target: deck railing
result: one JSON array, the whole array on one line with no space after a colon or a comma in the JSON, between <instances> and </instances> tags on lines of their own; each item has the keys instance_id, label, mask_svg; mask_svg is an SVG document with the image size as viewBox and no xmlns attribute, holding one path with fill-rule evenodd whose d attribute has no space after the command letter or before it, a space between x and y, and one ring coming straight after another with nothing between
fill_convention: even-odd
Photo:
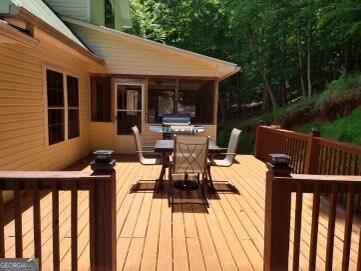
<instances>
[{"instance_id":1,"label":"deck railing","mask_svg":"<svg viewBox=\"0 0 361 271\"><path fill-rule=\"evenodd\" d=\"M308 135L291 131L273 128L270 126L259 126L257 130L256 140L255 155L257 158L265 162L269 162L269 154L274 153L280 153L289 155L292 159L290 164L293 168L293 173L302 174L344 175L361 175L361 147L350 144L338 142L330 139L321 138L319 132L313 131ZM340 192L337 196L337 203L346 208L346 194ZM355 195L356 200L355 209L360 215L361 211L361 192Z\"/></svg>"},{"instance_id":2,"label":"deck railing","mask_svg":"<svg viewBox=\"0 0 361 271\"><path fill-rule=\"evenodd\" d=\"M361 175L361 147L350 144L338 142L337 141L321 138L319 132L313 131L308 135L291 131L273 128L270 126L258 126L256 137L255 157L265 162L269 162L269 154L274 153L280 153L289 155L292 159L290 164L293 168L293 173L306 174L321 174L344 175Z\"/></svg>"},{"instance_id":3,"label":"deck railing","mask_svg":"<svg viewBox=\"0 0 361 271\"><path fill-rule=\"evenodd\" d=\"M337 193L346 193L346 209L341 268L336 266L336 270L349 270L351 238L354 209L354 194L361 191L361 176L317 175L290 175L292 168L287 166L276 166L268 163L268 169L266 187L265 233L264 268L266 271L273 270L289 270L290 248L291 204L291 194L296 193L294 224L293 251L292 270L299 270L299 264L301 236L302 210L303 195L310 192L313 196L310 244L310 249L308 257L308 269L304 265L301 269L315 270L318 242L317 242L320 211L320 194L327 193L330 199L329 205L328 218L325 270L333 270L333 254L335 233L336 207ZM357 270L361 270L361 248L359 243L359 250L357 264Z\"/></svg>"},{"instance_id":4,"label":"deck railing","mask_svg":"<svg viewBox=\"0 0 361 271\"><path fill-rule=\"evenodd\" d=\"M52 270L60 270L59 208L59 191L70 191L71 195L71 270L78 270L78 191L89 191L89 197L90 261L89 265L92 270L116 270L116 212L115 171L111 168L104 168L100 171L89 172L75 171L60 171L56 172L52 171L47 172L23 171L0 172L0 258L5 258L5 245L4 227L6 223L6 218L2 192L7 191L12 191L14 195L12 206L15 228L15 258L23 258L23 242L22 215L25 198L31 195L31 202L33 209L33 217L32 217L34 228L34 257L40 259L40 264L42 259L41 222L41 212L40 201L45 192L52 194L52 233L53 257Z\"/></svg>"}]
</instances>

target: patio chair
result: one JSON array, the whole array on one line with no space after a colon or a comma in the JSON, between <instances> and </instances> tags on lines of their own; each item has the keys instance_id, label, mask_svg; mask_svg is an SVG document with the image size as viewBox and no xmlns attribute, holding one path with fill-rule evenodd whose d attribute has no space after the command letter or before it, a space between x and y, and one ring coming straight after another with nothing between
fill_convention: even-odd
<instances>
[{"instance_id":1,"label":"patio chair","mask_svg":"<svg viewBox=\"0 0 361 271\"><path fill-rule=\"evenodd\" d=\"M173 175L180 175L184 176L183 180L177 182L184 189L189 184L193 182L187 179L192 174L196 179L195 183L196 185L192 187L197 189L202 199L207 208L208 206L206 191L207 160L208 154L209 137L205 137L184 135L174 135L174 152L170 159L169 176L169 194L168 192L169 205L174 205L174 195L173 190L175 186Z\"/></svg>"},{"instance_id":2,"label":"patio chair","mask_svg":"<svg viewBox=\"0 0 361 271\"><path fill-rule=\"evenodd\" d=\"M145 146L141 144L141 139L139 130L137 126L135 126L131 128L131 129L134 136L136 146L136 150L139 162L144 165L161 165L162 163L161 157L155 153L154 148L154 146Z\"/></svg>"},{"instance_id":3,"label":"patio chair","mask_svg":"<svg viewBox=\"0 0 361 271\"><path fill-rule=\"evenodd\" d=\"M216 156L213 157L208 161L207 170L208 175L211 187L214 192L215 190L212 179L211 174L211 166L228 167L232 166L234 162L234 159L237 154L239 143L240 136L242 132L241 130L234 128L233 129L229 140L228 147L229 148L224 149L225 151L224 153L220 153Z\"/></svg>"}]
</instances>

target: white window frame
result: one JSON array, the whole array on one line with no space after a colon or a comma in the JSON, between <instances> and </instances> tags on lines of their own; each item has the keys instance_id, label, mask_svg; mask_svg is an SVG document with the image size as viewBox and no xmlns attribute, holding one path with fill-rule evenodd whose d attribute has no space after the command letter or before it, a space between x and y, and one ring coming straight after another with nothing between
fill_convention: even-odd
<instances>
[{"instance_id":1,"label":"white window frame","mask_svg":"<svg viewBox=\"0 0 361 271\"><path fill-rule=\"evenodd\" d=\"M68 141L80 137L80 82L79 77L72 75L68 73L63 75L63 82L65 79L66 86L64 87L66 90L66 98L68 98L68 93L67 78L69 76L77 79L78 83L78 105L77 107L68 105L68 99L67 99L66 103L67 107L65 110L66 110L66 122L67 120L66 127L67 125L66 129L67 133L66 132L66 137ZM69 110L73 110L71 109L78 110L79 126L79 135L75 137L69 139L69 120L68 118L69 114Z\"/></svg>"},{"instance_id":2,"label":"white window frame","mask_svg":"<svg viewBox=\"0 0 361 271\"><path fill-rule=\"evenodd\" d=\"M71 142L77 140L81 137L81 124L80 95L80 88L81 90L80 84L79 75L73 73L67 72L63 69L49 65L42 65L43 88L44 114L45 146L46 148L50 148ZM47 80L47 70L51 70L63 74L63 87L64 107L61 107L62 109L64 108L64 140L53 144L49 144L49 134L48 111L48 101ZM78 88L79 102L78 107L68 107L68 98L67 77L68 75L74 77L78 79ZM68 136L68 109L79 109L79 136L69 139ZM50 107L55 109L57 107Z\"/></svg>"}]
</instances>

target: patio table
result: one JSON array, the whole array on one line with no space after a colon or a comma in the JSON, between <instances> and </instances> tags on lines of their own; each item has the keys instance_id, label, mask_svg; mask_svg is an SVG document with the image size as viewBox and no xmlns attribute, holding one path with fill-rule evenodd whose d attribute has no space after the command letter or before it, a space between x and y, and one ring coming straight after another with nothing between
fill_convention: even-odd
<instances>
[{"instance_id":1,"label":"patio table","mask_svg":"<svg viewBox=\"0 0 361 271\"><path fill-rule=\"evenodd\" d=\"M165 173L167 166L168 168L169 162L169 155L173 152L174 148L174 140L157 140L155 146L154 150L159 153L161 154L162 160L162 168L159 179L162 183ZM208 152L210 156L212 156L219 153L222 153L224 150L211 141L209 141ZM185 182L182 181L176 184L177 188L180 188L184 190L192 190L196 188L195 184L191 181Z\"/></svg>"}]
</instances>

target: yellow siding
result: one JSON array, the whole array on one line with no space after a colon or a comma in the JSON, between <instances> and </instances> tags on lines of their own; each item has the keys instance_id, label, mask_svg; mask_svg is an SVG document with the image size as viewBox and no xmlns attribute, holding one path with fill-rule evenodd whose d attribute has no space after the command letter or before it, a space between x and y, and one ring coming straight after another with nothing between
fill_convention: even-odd
<instances>
[{"instance_id":1,"label":"yellow siding","mask_svg":"<svg viewBox=\"0 0 361 271\"><path fill-rule=\"evenodd\" d=\"M0 158L0 170L58 170L63 169L90 153L90 113L89 76L86 65L70 55L41 41L36 49L25 48L20 45L14 46L9 46L0 45ZM79 81L80 103L80 137L51 146L46 146L46 127L44 123L43 64L51 68L55 68L78 77Z\"/></svg>"},{"instance_id":2,"label":"yellow siding","mask_svg":"<svg viewBox=\"0 0 361 271\"><path fill-rule=\"evenodd\" d=\"M105 123L99 122L92 122L91 125L91 146L92 150L101 149L108 149L115 150L116 138L116 127L114 122L109 123L103 122Z\"/></svg>"},{"instance_id":3,"label":"yellow siding","mask_svg":"<svg viewBox=\"0 0 361 271\"><path fill-rule=\"evenodd\" d=\"M218 67L215 65L196 60L194 58L186 57L156 49L149 47L142 46L138 43L124 37L120 34L115 32L111 33L99 31L74 24L70 24L73 31L78 34L83 41L101 58L105 60L106 66L101 70L98 66L91 67L91 73L98 73L122 74L149 75L187 76L200 77L214 77L218 76ZM106 30L110 32L111 30Z\"/></svg>"}]
</instances>

